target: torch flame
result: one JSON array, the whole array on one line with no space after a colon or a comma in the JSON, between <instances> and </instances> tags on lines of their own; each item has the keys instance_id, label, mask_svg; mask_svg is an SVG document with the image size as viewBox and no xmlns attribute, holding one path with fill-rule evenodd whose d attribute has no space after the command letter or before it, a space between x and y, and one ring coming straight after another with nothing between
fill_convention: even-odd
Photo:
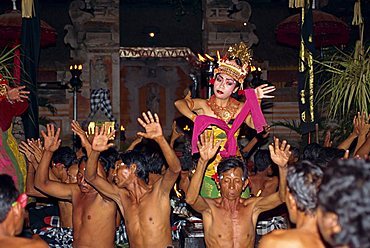
<instances>
[{"instance_id":1,"label":"torch flame","mask_svg":"<svg viewBox=\"0 0 370 248\"><path fill-rule=\"evenodd\" d=\"M261 195L262 191L261 189L257 192L256 197L259 197Z\"/></svg>"},{"instance_id":2,"label":"torch flame","mask_svg":"<svg viewBox=\"0 0 370 248\"><path fill-rule=\"evenodd\" d=\"M182 195L181 194L177 189L177 184L175 184L174 187L175 192L178 198L180 198Z\"/></svg>"},{"instance_id":3,"label":"torch flame","mask_svg":"<svg viewBox=\"0 0 370 248\"><path fill-rule=\"evenodd\" d=\"M198 57L199 61L203 62L207 61L206 60L202 55L198 53Z\"/></svg>"},{"instance_id":4,"label":"torch flame","mask_svg":"<svg viewBox=\"0 0 370 248\"><path fill-rule=\"evenodd\" d=\"M220 54L220 53L217 49L216 53L217 55L217 59L220 60L221 59Z\"/></svg>"},{"instance_id":5,"label":"torch flame","mask_svg":"<svg viewBox=\"0 0 370 248\"><path fill-rule=\"evenodd\" d=\"M214 61L214 58L207 54L204 55L211 61Z\"/></svg>"}]
</instances>

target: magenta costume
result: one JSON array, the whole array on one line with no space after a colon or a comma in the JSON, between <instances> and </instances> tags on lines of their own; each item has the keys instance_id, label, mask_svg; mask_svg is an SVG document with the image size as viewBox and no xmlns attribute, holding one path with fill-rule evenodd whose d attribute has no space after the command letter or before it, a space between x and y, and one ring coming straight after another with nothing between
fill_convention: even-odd
<instances>
[{"instance_id":1,"label":"magenta costume","mask_svg":"<svg viewBox=\"0 0 370 248\"><path fill-rule=\"evenodd\" d=\"M259 105L257 97L255 93L254 89L245 89L244 92L246 99L246 101L240 112L235 119L231 127L231 128L222 120L217 118L204 115L200 115L196 117L194 124L193 134L192 139L192 152L193 154L198 152L197 143L199 135L210 125L215 125L224 130L227 136L227 140L224 147L224 150L220 151L220 155L225 158L226 157L235 156L237 151L237 142L234 136L235 132L239 129L241 125L245 120L248 114L251 113L252 118L255 128L258 134L264 130L263 128L266 124L266 122L261 109Z\"/></svg>"}]
</instances>

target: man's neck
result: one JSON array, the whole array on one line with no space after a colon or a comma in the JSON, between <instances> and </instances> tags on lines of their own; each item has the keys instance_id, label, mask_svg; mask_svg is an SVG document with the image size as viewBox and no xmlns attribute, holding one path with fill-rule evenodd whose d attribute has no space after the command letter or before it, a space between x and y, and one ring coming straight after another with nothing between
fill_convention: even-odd
<instances>
[{"instance_id":1,"label":"man's neck","mask_svg":"<svg viewBox=\"0 0 370 248\"><path fill-rule=\"evenodd\" d=\"M307 214L306 214L303 212L298 212L297 217L296 228L299 229L306 230L316 234L319 234L319 231L317 225L317 218L316 214L311 214L313 215Z\"/></svg>"},{"instance_id":2,"label":"man's neck","mask_svg":"<svg viewBox=\"0 0 370 248\"><path fill-rule=\"evenodd\" d=\"M134 180L125 187L129 193L130 197L137 203L139 203L141 198L148 193L151 189L151 187L146 184L143 180L136 178Z\"/></svg>"},{"instance_id":3,"label":"man's neck","mask_svg":"<svg viewBox=\"0 0 370 248\"><path fill-rule=\"evenodd\" d=\"M230 200L226 198L222 197L221 204L222 208L223 208L228 211L232 212L236 211L238 206L240 202L240 197L239 197L236 199Z\"/></svg>"}]
</instances>

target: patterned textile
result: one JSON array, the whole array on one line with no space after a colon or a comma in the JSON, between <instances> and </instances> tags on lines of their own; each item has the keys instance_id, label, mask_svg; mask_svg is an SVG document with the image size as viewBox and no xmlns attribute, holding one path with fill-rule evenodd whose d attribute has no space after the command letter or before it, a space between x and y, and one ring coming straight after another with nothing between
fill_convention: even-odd
<instances>
[{"instance_id":1,"label":"patterned textile","mask_svg":"<svg viewBox=\"0 0 370 248\"><path fill-rule=\"evenodd\" d=\"M0 174L6 174L10 175L13 179L18 190L23 193L25 188L26 167L26 163L23 155L19 152L17 143L15 139L12 134L12 125L10 128L5 131L0 131L1 140L0 149Z\"/></svg>"},{"instance_id":2,"label":"patterned textile","mask_svg":"<svg viewBox=\"0 0 370 248\"><path fill-rule=\"evenodd\" d=\"M34 234L38 234L44 241L48 243L49 247L62 248L72 248L73 240L73 229L71 228L59 228L53 227L55 228L48 228L44 230L39 230L35 229L33 230Z\"/></svg>"},{"instance_id":3,"label":"patterned textile","mask_svg":"<svg viewBox=\"0 0 370 248\"><path fill-rule=\"evenodd\" d=\"M119 245L128 243L128 239L124 222L125 221L121 220L120 224L117 229L116 231L115 240L116 245Z\"/></svg>"},{"instance_id":4,"label":"patterned textile","mask_svg":"<svg viewBox=\"0 0 370 248\"><path fill-rule=\"evenodd\" d=\"M99 109L104 112L104 113L110 121L114 121L116 125L116 130L118 124L116 119L113 115L112 110L112 106L110 100L110 92L108 89L104 89L100 88L101 89L95 89L91 91L90 100L90 111L91 111L87 119L91 119L96 113Z\"/></svg>"},{"instance_id":5,"label":"patterned textile","mask_svg":"<svg viewBox=\"0 0 370 248\"><path fill-rule=\"evenodd\" d=\"M259 221L256 226L256 233L259 235L265 235L277 229L287 229L288 225L287 224L287 219L282 216L276 216L269 220L267 220Z\"/></svg>"}]
</instances>

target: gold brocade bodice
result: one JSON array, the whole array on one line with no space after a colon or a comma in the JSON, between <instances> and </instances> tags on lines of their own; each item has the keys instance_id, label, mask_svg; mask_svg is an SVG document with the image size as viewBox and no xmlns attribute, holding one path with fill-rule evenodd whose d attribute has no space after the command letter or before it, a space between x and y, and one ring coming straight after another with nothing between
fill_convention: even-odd
<instances>
[{"instance_id":1,"label":"gold brocade bodice","mask_svg":"<svg viewBox=\"0 0 370 248\"><path fill-rule=\"evenodd\" d=\"M214 144L221 140L221 146L220 151L224 150L224 146L227 140L227 136L225 132L225 131L218 127L213 125L209 128L214 131ZM211 177L217 172L217 166L222 159L221 155L218 153L212 163L210 163L207 167L205 174L206 175L204 176ZM236 140L240 132L239 131L240 129L239 129L235 132L234 136ZM239 148L236 153L237 156L240 156L240 153ZM229 128L231 125L232 124L229 124Z\"/></svg>"}]
</instances>

